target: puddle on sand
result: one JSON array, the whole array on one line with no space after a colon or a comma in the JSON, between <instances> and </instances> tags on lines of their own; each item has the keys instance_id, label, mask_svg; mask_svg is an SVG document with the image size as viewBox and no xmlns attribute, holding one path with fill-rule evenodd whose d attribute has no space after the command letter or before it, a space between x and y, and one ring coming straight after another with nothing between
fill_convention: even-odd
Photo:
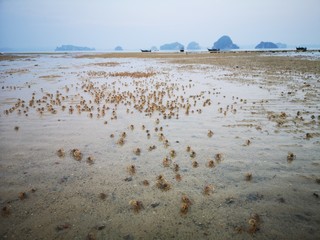
<instances>
[{"instance_id":1,"label":"puddle on sand","mask_svg":"<svg viewBox=\"0 0 320 240\"><path fill-rule=\"evenodd\" d=\"M104 65L101 59L80 59L64 56L39 55L31 62L21 61L5 62L6 69L1 70L0 124L1 138L0 149L1 185L0 189L2 216L0 235L4 238L13 239L55 238L140 239L196 238L207 239L243 239L254 235L260 239L281 238L314 238L319 235L320 214L316 210L319 204L319 139L319 105L315 97L292 99L292 94L283 94L287 89L284 83L288 78L295 80L295 76L282 76L282 82L272 86L259 75L259 81L243 70L237 70L235 79L232 71L220 70L216 67L195 67L190 70L182 65L141 59L108 59ZM320 95L314 77L309 87L297 89L296 96L305 96L309 93ZM71 155L71 149L80 149L83 158L78 162ZM153 76L139 78L139 74L131 75L127 72L146 73L154 72ZM16 68L30 71L8 74L6 70ZM63 148L65 157L58 157L57 150ZM40 76L56 76L52 82ZM192 203L186 203L181 199L186 195ZM110 75L119 72L123 77ZM128 171L132 164L135 171ZM165 179L159 180L160 174Z\"/></svg>"}]
</instances>

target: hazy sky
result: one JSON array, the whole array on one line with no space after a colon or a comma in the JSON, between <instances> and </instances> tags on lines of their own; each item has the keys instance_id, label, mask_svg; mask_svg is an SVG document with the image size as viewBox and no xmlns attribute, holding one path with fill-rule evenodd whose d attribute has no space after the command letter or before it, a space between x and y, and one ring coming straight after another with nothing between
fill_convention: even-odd
<instances>
[{"instance_id":1,"label":"hazy sky","mask_svg":"<svg viewBox=\"0 0 320 240\"><path fill-rule=\"evenodd\" d=\"M186 45L191 41L196 41L203 47L211 47L216 40L223 35L229 35L235 43L241 46L255 45L262 41L282 42L289 45L320 44L320 0L0 0L0 48L8 47L13 48L45 48L52 49L63 44L69 44L92 47L99 49L112 49L120 44L124 49L148 48L176 41Z\"/></svg>"}]
</instances>

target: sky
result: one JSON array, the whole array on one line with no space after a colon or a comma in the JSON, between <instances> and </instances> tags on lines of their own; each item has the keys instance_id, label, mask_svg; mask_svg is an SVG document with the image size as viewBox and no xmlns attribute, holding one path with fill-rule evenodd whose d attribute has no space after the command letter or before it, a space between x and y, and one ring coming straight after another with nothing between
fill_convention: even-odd
<instances>
[{"instance_id":1,"label":"sky","mask_svg":"<svg viewBox=\"0 0 320 240\"><path fill-rule=\"evenodd\" d=\"M291 46L300 45L320 45L320 0L0 0L0 48L25 49L53 49L64 44L93 47L99 50L110 50L119 45L128 50L139 49L147 49L153 46L159 47L166 43L179 42L186 46L190 41L197 41L203 48L210 47L223 35L227 35L231 37L234 43L241 47L254 46L263 41L281 42Z\"/></svg>"}]
</instances>

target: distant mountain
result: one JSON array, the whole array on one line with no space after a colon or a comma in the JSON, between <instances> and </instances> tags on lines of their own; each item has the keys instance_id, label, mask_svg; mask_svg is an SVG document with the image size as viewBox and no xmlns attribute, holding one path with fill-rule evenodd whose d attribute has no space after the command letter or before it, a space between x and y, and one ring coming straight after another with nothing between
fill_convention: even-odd
<instances>
[{"instance_id":1,"label":"distant mountain","mask_svg":"<svg viewBox=\"0 0 320 240\"><path fill-rule=\"evenodd\" d=\"M274 43L272 42L263 42L263 41L259 43L255 48L256 49L274 49L279 47Z\"/></svg>"},{"instance_id":2,"label":"distant mountain","mask_svg":"<svg viewBox=\"0 0 320 240\"><path fill-rule=\"evenodd\" d=\"M226 35L224 35L215 42L212 48L217 49L224 50L235 49L239 49L239 46L238 46L232 42L232 41L230 37Z\"/></svg>"},{"instance_id":3,"label":"distant mountain","mask_svg":"<svg viewBox=\"0 0 320 240\"><path fill-rule=\"evenodd\" d=\"M192 41L194 42L190 42L187 46L187 49L190 50L197 50L201 49L200 45L196 42Z\"/></svg>"},{"instance_id":4,"label":"distant mountain","mask_svg":"<svg viewBox=\"0 0 320 240\"><path fill-rule=\"evenodd\" d=\"M55 51L95 51L95 48L83 47L71 45L63 45L60 47L56 47Z\"/></svg>"},{"instance_id":5,"label":"distant mountain","mask_svg":"<svg viewBox=\"0 0 320 240\"><path fill-rule=\"evenodd\" d=\"M121 46L117 46L117 48L116 46L114 50L117 51L123 51L123 48Z\"/></svg>"},{"instance_id":6,"label":"distant mountain","mask_svg":"<svg viewBox=\"0 0 320 240\"><path fill-rule=\"evenodd\" d=\"M277 48L287 48L287 45L283 43L279 43L281 42L275 44L279 47Z\"/></svg>"},{"instance_id":7,"label":"distant mountain","mask_svg":"<svg viewBox=\"0 0 320 240\"><path fill-rule=\"evenodd\" d=\"M173 43L171 43L165 44L161 46L160 45L160 50L179 50L184 49L184 45L180 44L182 43L175 42Z\"/></svg>"}]
</instances>

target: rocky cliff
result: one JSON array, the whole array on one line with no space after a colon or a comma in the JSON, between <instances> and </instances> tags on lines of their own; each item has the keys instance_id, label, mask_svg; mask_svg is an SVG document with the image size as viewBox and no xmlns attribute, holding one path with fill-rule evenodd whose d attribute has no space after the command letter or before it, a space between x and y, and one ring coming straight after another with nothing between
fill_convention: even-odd
<instances>
[{"instance_id":1,"label":"rocky cliff","mask_svg":"<svg viewBox=\"0 0 320 240\"><path fill-rule=\"evenodd\" d=\"M217 49L224 50L235 49L239 49L239 47L235 44L234 44L229 36L224 35L215 42L212 48Z\"/></svg>"},{"instance_id":2,"label":"rocky cliff","mask_svg":"<svg viewBox=\"0 0 320 240\"><path fill-rule=\"evenodd\" d=\"M255 48L256 49L274 49L279 47L274 43L272 42L263 42L263 41L259 43Z\"/></svg>"},{"instance_id":3,"label":"rocky cliff","mask_svg":"<svg viewBox=\"0 0 320 240\"><path fill-rule=\"evenodd\" d=\"M161 46L160 45L160 50L179 50L184 49L184 45L182 45L182 44L178 42L173 42L175 43L171 43L165 44Z\"/></svg>"},{"instance_id":4,"label":"rocky cliff","mask_svg":"<svg viewBox=\"0 0 320 240\"><path fill-rule=\"evenodd\" d=\"M279 43L281 42L275 44L279 47L277 48L287 48L287 45L284 43Z\"/></svg>"},{"instance_id":5,"label":"rocky cliff","mask_svg":"<svg viewBox=\"0 0 320 240\"><path fill-rule=\"evenodd\" d=\"M192 41L194 42L190 42L187 46L187 49L190 50L200 50L201 49L200 45L196 42Z\"/></svg>"}]
</instances>

